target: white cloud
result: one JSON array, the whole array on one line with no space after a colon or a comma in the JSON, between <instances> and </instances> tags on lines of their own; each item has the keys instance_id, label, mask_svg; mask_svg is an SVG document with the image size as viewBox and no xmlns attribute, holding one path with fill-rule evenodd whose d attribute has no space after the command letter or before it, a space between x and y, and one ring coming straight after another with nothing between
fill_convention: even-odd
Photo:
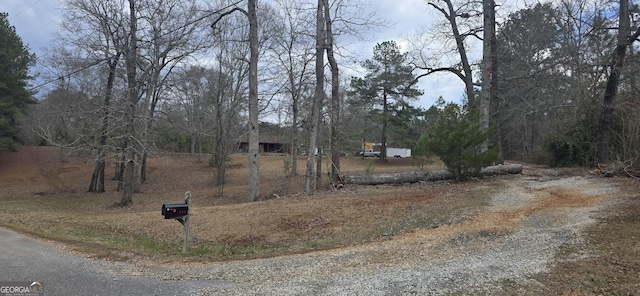
<instances>
[{"instance_id":1,"label":"white cloud","mask_svg":"<svg viewBox=\"0 0 640 296\"><path fill-rule=\"evenodd\" d=\"M380 17L387 19L390 24L388 28L384 29L371 38L373 41L356 43L351 47L359 50L359 55L363 60L372 56L373 47L378 43L385 41L393 40L400 46L401 50L409 50L410 46L409 40L416 35L416 31L425 29L441 17L438 12L428 6L424 0L385 0L379 1L371 0L371 9L376 10ZM460 81L458 77L452 74L450 75L435 75L421 78L417 87L424 91L424 95L419 98L413 105L428 109L441 95L446 101L461 102L463 97L464 84Z\"/></svg>"},{"instance_id":2,"label":"white cloud","mask_svg":"<svg viewBox=\"0 0 640 296\"><path fill-rule=\"evenodd\" d=\"M57 3L53 0L2 0L2 7L0 10L9 14L8 17L9 23L16 28L16 32L22 39L24 44L28 46L32 52L39 56L48 45L53 33L57 28Z\"/></svg>"},{"instance_id":3,"label":"white cloud","mask_svg":"<svg viewBox=\"0 0 640 296\"><path fill-rule=\"evenodd\" d=\"M423 0L370 0L369 8L376 11L378 15L388 21L389 26L378 31L371 31L367 37L368 41L351 41L349 48L359 59L363 60L372 56L372 51L375 44L383 41L394 40L404 49L408 47L407 38L411 38L416 30L424 29L435 20L440 20L441 16ZM9 13L9 20L23 40L37 56L42 56L43 49L48 46L54 31L58 29L59 2L55 0L1 0L1 10ZM448 101L461 102L464 87L457 77L451 75L422 78L418 87L424 90L425 94L419 101L419 106L426 108L430 107L437 98L441 96ZM511 11L524 6L534 0L502 0L502 15L507 15L506 11ZM347 69L354 66L352 61L343 61L342 69ZM356 71L349 72L357 75Z\"/></svg>"}]
</instances>

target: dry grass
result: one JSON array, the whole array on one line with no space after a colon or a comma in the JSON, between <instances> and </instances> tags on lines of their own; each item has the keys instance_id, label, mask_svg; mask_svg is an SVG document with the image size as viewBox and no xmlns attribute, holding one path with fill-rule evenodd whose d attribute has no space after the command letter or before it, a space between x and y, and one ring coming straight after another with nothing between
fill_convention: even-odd
<instances>
[{"instance_id":1,"label":"dry grass","mask_svg":"<svg viewBox=\"0 0 640 296\"><path fill-rule=\"evenodd\" d=\"M92 168L91 159L73 156L60 163L58 150L50 147L22 147L18 153L2 153L0 159L0 201L0 225L72 245L75 249L102 257L125 260L135 256L176 260L189 256L206 261L272 256L338 247L388 239L399 233L422 227L437 227L461 218L463 214L483 205L483 199L464 195L469 189L460 184L438 184L402 186L348 186L341 190L321 189L309 195L301 193L304 185L304 176L285 178L285 158L280 156L262 156L260 162L262 201L246 203L246 183L247 173L245 155L233 155L228 170L227 183L219 197L220 188L213 186L213 170L205 163L197 163L194 157L182 155L169 155L151 158L149 162L148 181L142 186L142 193L135 194L133 206L123 208L114 206L120 197L114 180L109 180L106 193L96 194L86 192ZM160 209L163 203L181 202L185 191L192 191L191 249L187 255L181 254L182 228L179 223L161 218ZM391 159L384 164L368 159L345 157L342 161L343 174L363 174L372 168L374 172L396 172L416 169L408 159ZM113 164L107 171L108 177L113 173ZM300 165L299 175L305 171Z\"/></svg>"},{"instance_id":2,"label":"dry grass","mask_svg":"<svg viewBox=\"0 0 640 296\"><path fill-rule=\"evenodd\" d=\"M17 153L0 152L0 225L60 242L73 250L96 257L127 261L146 260L156 262L204 262L268 257L355 245L398 238L399 244L412 233L419 234L425 229L438 228L438 232L445 232L454 225L465 234L461 227L480 220L468 232L480 227L507 232L526 212L515 212L508 216L494 216L470 215L485 206L488 196L502 185L500 178L460 183L443 183L373 186L347 186L341 190L330 190L327 185L310 195L300 193L304 185L304 177L284 178L285 157L264 155L260 160L262 200L252 203L246 202L246 155L232 155L227 181L220 197L220 188L213 186L213 169L189 156L169 155L150 158L148 179L130 207L123 208L112 206L120 200L115 181L108 180L107 193L95 194L86 192L93 164L89 158L71 157L60 163L59 149L47 147L22 147ZM623 206L610 209L606 220L588 228L586 245L565 249L550 272L534 277L541 285L524 286L508 282L503 283L505 294L546 294L579 295L609 294L632 295L639 293L640 263L640 199L636 196L624 202ZM193 192L191 246L188 254L182 254L182 226L175 221L163 219L159 211L163 203L180 202L185 191ZM373 169L374 173L414 170L410 159L392 159L385 165L370 159L344 157L342 161L343 174L363 174ZM583 206L596 201L569 192L549 190L550 198L540 199L528 209L533 211L541 208ZM637 181L625 180L624 187L639 188ZM561 175L583 173L575 170L554 170ZM298 174L304 174L304 160L300 159ZM109 177L113 173L113 161L106 172ZM442 169L441 164L428 169ZM328 164L326 160L322 163L326 171Z\"/></svg>"}]
</instances>

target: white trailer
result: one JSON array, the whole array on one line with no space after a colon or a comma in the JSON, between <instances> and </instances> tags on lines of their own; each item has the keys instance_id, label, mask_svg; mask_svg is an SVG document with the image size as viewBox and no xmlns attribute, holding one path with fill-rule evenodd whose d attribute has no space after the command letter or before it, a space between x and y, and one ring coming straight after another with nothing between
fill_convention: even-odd
<instances>
[{"instance_id":1,"label":"white trailer","mask_svg":"<svg viewBox=\"0 0 640 296\"><path fill-rule=\"evenodd\" d=\"M411 149L407 148L387 148L387 149L386 157L403 158L410 158L411 156Z\"/></svg>"}]
</instances>

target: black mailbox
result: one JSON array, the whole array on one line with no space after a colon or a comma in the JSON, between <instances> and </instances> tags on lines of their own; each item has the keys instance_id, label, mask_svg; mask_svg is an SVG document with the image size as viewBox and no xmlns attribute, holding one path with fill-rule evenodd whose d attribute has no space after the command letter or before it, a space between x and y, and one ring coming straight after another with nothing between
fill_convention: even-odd
<instances>
[{"instance_id":1,"label":"black mailbox","mask_svg":"<svg viewBox=\"0 0 640 296\"><path fill-rule=\"evenodd\" d=\"M188 215L189 205L185 203L182 203L178 204L163 204L162 209L162 215L163 215L165 219L177 219L182 218L187 215Z\"/></svg>"}]
</instances>

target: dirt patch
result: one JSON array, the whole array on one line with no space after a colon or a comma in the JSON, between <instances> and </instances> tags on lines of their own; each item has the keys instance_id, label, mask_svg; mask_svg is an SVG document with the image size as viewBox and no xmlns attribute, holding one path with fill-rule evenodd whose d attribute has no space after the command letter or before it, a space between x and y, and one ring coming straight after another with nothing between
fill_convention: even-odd
<instances>
[{"instance_id":1,"label":"dirt patch","mask_svg":"<svg viewBox=\"0 0 640 296\"><path fill-rule=\"evenodd\" d=\"M599 222L588 228L584 233L582 243L565 247L562 251L557 254L556 262L548 273L536 275L532 278L543 285L516 286L518 290L523 291L528 295L548 294L557 291L562 291L561 295L638 295L640 291L640 246L637 242L640 238L640 199L637 181L629 179L616 180L620 186L636 193L616 197L616 204L604 209L597 215Z\"/></svg>"}]
</instances>

